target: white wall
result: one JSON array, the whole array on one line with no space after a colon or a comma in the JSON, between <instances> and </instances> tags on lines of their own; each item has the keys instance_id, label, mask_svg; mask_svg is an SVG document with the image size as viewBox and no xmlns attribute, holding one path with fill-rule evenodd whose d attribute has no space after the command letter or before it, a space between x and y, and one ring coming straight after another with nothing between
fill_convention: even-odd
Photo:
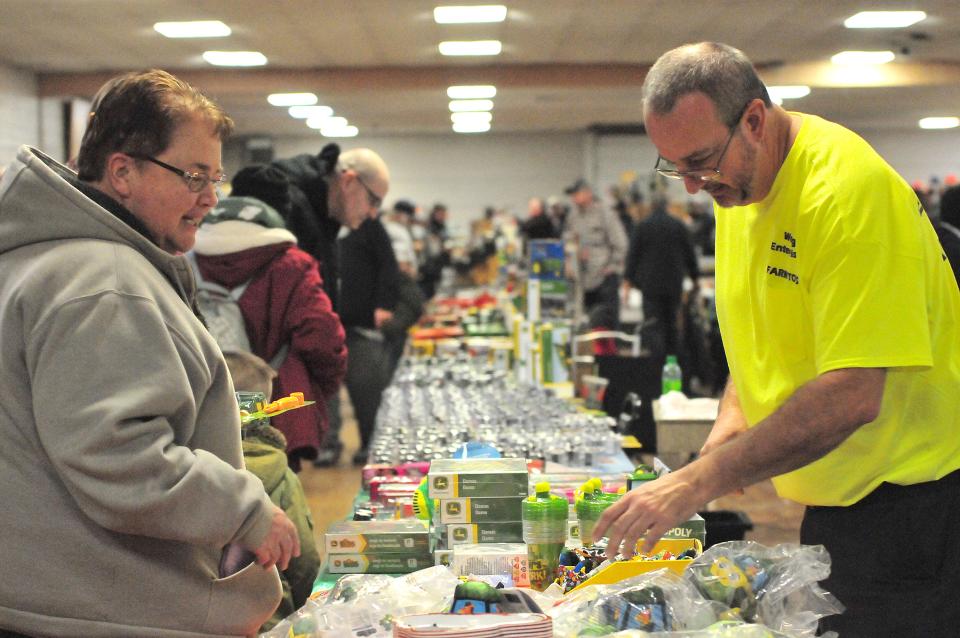
<instances>
[{"instance_id":1,"label":"white wall","mask_svg":"<svg viewBox=\"0 0 960 638\"><path fill-rule=\"evenodd\" d=\"M408 198L426 210L436 201L444 202L449 207L452 222L460 226L480 217L485 206L504 208L524 218L529 197L561 194L564 187L583 174L583 133L504 134L492 133L479 135L441 135L362 137L338 140L342 148L366 146L376 150L388 164L391 174L391 186L386 202L389 207L398 198ZM316 154L327 140L317 135L305 138L281 138L274 141L275 156L279 158L304 153Z\"/></svg>"},{"instance_id":2,"label":"white wall","mask_svg":"<svg viewBox=\"0 0 960 638\"><path fill-rule=\"evenodd\" d=\"M32 73L6 66L0 65L0 164L5 165L13 160L20 145L24 144L39 145L39 101L37 97L37 77Z\"/></svg>"},{"instance_id":3,"label":"white wall","mask_svg":"<svg viewBox=\"0 0 960 638\"><path fill-rule=\"evenodd\" d=\"M960 129L943 130L939 131L915 129L903 130L856 131L873 146L881 156L910 183L918 180L929 182L931 176L938 176L942 184L944 176L950 173L960 176Z\"/></svg>"},{"instance_id":4,"label":"white wall","mask_svg":"<svg viewBox=\"0 0 960 638\"><path fill-rule=\"evenodd\" d=\"M436 201L443 201L450 207L452 223L465 232L468 222L479 217L485 205L508 209L522 218L526 216L526 202L532 196L560 195L565 186L581 175L593 181L599 195L606 197L607 186L619 182L624 171L636 172L642 191L646 193L657 156L656 150L645 135L596 135L585 133L491 134L477 135L437 135L362 137L340 140L341 147L369 146L381 154L390 167L393 182L386 202L389 207L397 198L409 198L425 209ZM909 181L960 172L960 130L926 131L917 129L898 131L858 131ZM278 158L304 153L317 153L327 140L319 136L281 138L274 140L274 155ZM240 145L227 146L224 159L228 172L235 172L242 164ZM672 200L686 197L681 181L667 180Z\"/></svg>"}]
</instances>

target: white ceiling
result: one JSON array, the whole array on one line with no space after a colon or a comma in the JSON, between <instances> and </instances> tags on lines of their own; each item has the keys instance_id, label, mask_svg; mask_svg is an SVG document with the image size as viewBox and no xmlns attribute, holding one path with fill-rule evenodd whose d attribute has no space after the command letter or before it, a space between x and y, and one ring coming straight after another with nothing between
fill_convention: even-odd
<instances>
[{"instance_id":1,"label":"white ceiling","mask_svg":"<svg viewBox=\"0 0 960 638\"><path fill-rule=\"evenodd\" d=\"M277 91L312 91L366 134L449 132L446 86L459 83L496 83L493 131L581 130L592 125L636 124L639 120L640 85L646 69L663 51L686 42L717 39L739 47L754 61L769 84L808 83L814 87L811 96L787 103L788 107L817 113L856 128L914 128L920 116L960 114L960 3L956 0L918 0L914 2L830 0L502 0L510 9L505 23L490 25L436 25L431 16L436 3L419 0L114 0L3 0L0 4L0 63L37 72L41 94L89 96L106 77L120 70L160 67L175 72L217 99L236 120L240 134L296 135L309 132L305 125L266 103L266 94ZM849 88L829 74L829 56L843 49L894 49L899 57L889 67L897 75L896 86ZM925 9L927 20L900 30L847 30L841 22L859 10ZM154 21L220 19L234 30L228 39L169 40L152 31ZM453 59L440 56L435 45L443 39L502 39L505 51L494 58ZM255 70L214 69L199 58L206 49L259 50L269 58L269 66Z\"/></svg>"}]
</instances>

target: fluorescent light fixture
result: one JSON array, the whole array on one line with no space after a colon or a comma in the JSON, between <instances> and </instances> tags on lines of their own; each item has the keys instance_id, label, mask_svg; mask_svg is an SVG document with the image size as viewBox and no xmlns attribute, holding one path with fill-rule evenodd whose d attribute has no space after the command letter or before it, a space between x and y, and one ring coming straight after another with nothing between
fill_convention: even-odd
<instances>
[{"instance_id":1,"label":"fluorescent light fixture","mask_svg":"<svg viewBox=\"0 0 960 638\"><path fill-rule=\"evenodd\" d=\"M450 99L487 99L495 97L497 93L496 87L492 85L457 85L448 87L447 94Z\"/></svg>"},{"instance_id":2,"label":"fluorescent light fixture","mask_svg":"<svg viewBox=\"0 0 960 638\"><path fill-rule=\"evenodd\" d=\"M221 21L184 21L182 22L158 22L153 25L154 30L168 38L200 38L223 37L231 35L231 28Z\"/></svg>"},{"instance_id":3,"label":"fluorescent light fixture","mask_svg":"<svg viewBox=\"0 0 960 638\"><path fill-rule=\"evenodd\" d=\"M356 126L348 125L349 126L329 128L325 127L320 129L320 133L325 137L332 138L337 138L354 137L358 135L359 130Z\"/></svg>"},{"instance_id":4,"label":"fluorescent light fixture","mask_svg":"<svg viewBox=\"0 0 960 638\"><path fill-rule=\"evenodd\" d=\"M923 11L862 11L844 20L844 26L848 28L902 28L907 27L925 19L928 15Z\"/></svg>"},{"instance_id":5,"label":"fluorescent light fixture","mask_svg":"<svg viewBox=\"0 0 960 638\"><path fill-rule=\"evenodd\" d=\"M476 56L497 55L501 53L502 45L499 40L477 40L473 41L445 41L439 43L439 52L445 56Z\"/></svg>"},{"instance_id":6,"label":"fluorescent light fixture","mask_svg":"<svg viewBox=\"0 0 960 638\"><path fill-rule=\"evenodd\" d=\"M326 118L333 115L333 108L323 105L296 105L291 107L287 110L290 116L297 119L320 118Z\"/></svg>"},{"instance_id":7,"label":"fluorescent light fixture","mask_svg":"<svg viewBox=\"0 0 960 638\"><path fill-rule=\"evenodd\" d=\"M810 87L805 85L777 85L767 87L768 91L771 95L775 94L784 99L795 99L807 96L810 92Z\"/></svg>"},{"instance_id":8,"label":"fluorescent light fixture","mask_svg":"<svg viewBox=\"0 0 960 638\"><path fill-rule=\"evenodd\" d=\"M490 123L492 119L492 114L489 112L456 112L451 114L451 121L454 123L468 123L475 122Z\"/></svg>"},{"instance_id":9,"label":"fluorescent light fixture","mask_svg":"<svg viewBox=\"0 0 960 638\"><path fill-rule=\"evenodd\" d=\"M782 104L784 99L796 99L804 97L810 93L810 87L803 85L782 85L780 86L771 86L767 87L768 93L772 101L777 104Z\"/></svg>"},{"instance_id":10,"label":"fluorescent light fixture","mask_svg":"<svg viewBox=\"0 0 960 638\"><path fill-rule=\"evenodd\" d=\"M315 105L318 100L317 96L312 93L276 93L268 95L268 101L271 105L285 107L297 105Z\"/></svg>"},{"instance_id":11,"label":"fluorescent light fixture","mask_svg":"<svg viewBox=\"0 0 960 638\"><path fill-rule=\"evenodd\" d=\"M490 123L478 122L467 122L463 123L459 122L454 122L452 126L453 131L459 133L480 133L489 131L491 127Z\"/></svg>"},{"instance_id":12,"label":"fluorescent light fixture","mask_svg":"<svg viewBox=\"0 0 960 638\"><path fill-rule=\"evenodd\" d=\"M944 129L957 128L960 124L960 117L924 117L918 123L920 128L925 129Z\"/></svg>"},{"instance_id":13,"label":"fluorescent light fixture","mask_svg":"<svg viewBox=\"0 0 960 638\"><path fill-rule=\"evenodd\" d=\"M241 67L262 66L267 63L267 58L262 53L255 51L207 51L202 54L203 59L210 64L217 66Z\"/></svg>"},{"instance_id":14,"label":"fluorescent light fixture","mask_svg":"<svg viewBox=\"0 0 960 638\"><path fill-rule=\"evenodd\" d=\"M437 24L493 23L505 21L507 10L505 5L474 5L472 6L439 6L434 8L434 19Z\"/></svg>"},{"instance_id":15,"label":"fluorescent light fixture","mask_svg":"<svg viewBox=\"0 0 960 638\"><path fill-rule=\"evenodd\" d=\"M346 118L342 117L328 117L312 117L307 119L306 123L308 127L316 129L329 128L343 128L349 125Z\"/></svg>"},{"instance_id":16,"label":"fluorescent light fixture","mask_svg":"<svg viewBox=\"0 0 960 638\"><path fill-rule=\"evenodd\" d=\"M493 101L488 99L472 99L470 100L453 100L449 102L449 110L452 112L465 112L488 111L492 110L494 105Z\"/></svg>"},{"instance_id":17,"label":"fluorescent light fixture","mask_svg":"<svg viewBox=\"0 0 960 638\"><path fill-rule=\"evenodd\" d=\"M836 54L831 57L831 63L838 65L875 65L888 63L895 59L895 54L891 51L844 51Z\"/></svg>"}]
</instances>

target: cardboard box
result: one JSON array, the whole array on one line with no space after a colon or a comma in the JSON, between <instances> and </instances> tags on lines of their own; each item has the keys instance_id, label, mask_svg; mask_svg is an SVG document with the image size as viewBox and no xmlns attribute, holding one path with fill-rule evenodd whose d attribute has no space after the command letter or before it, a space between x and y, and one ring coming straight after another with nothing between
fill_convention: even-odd
<instances>
[{"instance_id":1,"label":"cardboard box","mask_svg":"<svg viewBox=\"0 0 960 638\"><path fill-rule=\"evenodd\" d=\"M434 565L440 566L451 567L453 556L453 550L449 549L438 549L434 551Z\"/></svg>"},{"instance_id":2,"label":"cardboard box","mask_svg":"<svg viewBox=\"0 0 960 638\"><path fill-rule=\"evenodd\" d=\"M523 497L499 497L475 498L463 497L465 498L441 499L439 504L440 521L445 524L456 523L504 522L522 521L522 505Z\"/></svg>"},{"instance_id":3,"label":"cardboard box","mask_svg":"<svg viewBox=\"0 0 960 638\"><path fill-rule=\"evenodd\" d=\"M695 539L700 542L701 547L706 545L706 527L705 520L698 514L694 514L689 520L667 531L662 537L665 539Z\"/></svg>"},{"instance_id":4,"label":"cardboard box","mask_svg":"<svg viewBox=\"0 0 960 638\"><path fill-rule=\"evenodd\" d=\"M398 574L409 573L434 566L434 558L430 553L418 554L395 553L375 554L337 554L328 556L328 572L334 574Z\"/></svg>"},{"instance_id":5,"label":"cardboard box","mask_svg":"<svg viewBox=\"0 0 960 638\"><path fill-rule=\"evenodd\" d=\"M505 522L501 523L447 524L447 546L452 548L460 544L475 543L519 543L523 542L522 522Z\"/></svg>"},{"instance_id":6,"label":"cardboard box","mask_svg":"<svg viewBox=\"0 0 960 638\"><path fill-rule=\"evenodd\" d=\"M465 497L525 497L529 494L527 465L525 459L517 458L502 458L500 459L437 459L432 462L429 474L429 497L436 499L445 499Z\"/></svg>"},{"instance_id":7,"label":"cardboard box","mask_svg":"<svg viewBox=\"0 0 960 638\"><path fill-rule=\"evenodd\" d=\"M406 520L373 520L371 521L342 521L331 524L325 535L325 549L327 554L392 553L410 553L430 554L430 541L429 530L425 522ZM367 573L365 572L339 572L343 573Z\"/></svg>"},{"instance_id":8,"label":"cardboard box","mask_svg":"<svg viewBox=\"0 0 960 638\"><path fill-rule=\"evenodd\" d=\"M453 555L451 565L454 574L459 576L478 575L509 575L512 579L514 587L530 587L526 544L522 543L492 543L490 544L469 544L457 545L452 551Z\"/></svg>"}]
</instances>

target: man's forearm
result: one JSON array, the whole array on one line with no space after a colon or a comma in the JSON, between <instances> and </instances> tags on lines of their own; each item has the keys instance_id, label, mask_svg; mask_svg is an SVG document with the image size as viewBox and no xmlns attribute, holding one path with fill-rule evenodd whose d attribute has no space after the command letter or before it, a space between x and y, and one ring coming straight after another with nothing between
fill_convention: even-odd
<instances>
[{"instance_id":1,"label":"man's forearm","mask_svg":"<svg viewBox=\"0 0 960 638\"><path fill-rule=\"evenodd\" d=\"M728 492L798 468L813 462L837 447L859 427L874 420L879 412L886 372L881 369L848 369L829 372L802 386L776 411L754 427L719 446L693 463L679 470L693 485L700 501L706 502Z\"/></svg>"}]
</instances>

